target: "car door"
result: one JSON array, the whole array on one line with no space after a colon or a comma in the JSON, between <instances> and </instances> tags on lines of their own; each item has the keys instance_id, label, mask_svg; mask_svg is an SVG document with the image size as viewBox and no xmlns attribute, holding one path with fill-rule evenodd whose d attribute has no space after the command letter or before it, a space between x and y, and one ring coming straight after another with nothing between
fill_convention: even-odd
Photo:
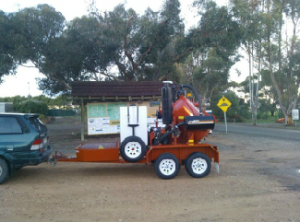
<instances>
[{"instance_id":1,"label":"car door","mask_svg":"<svg viewBox=\"0 0 300 222\"><path fill-rule=\"evenodd\" d=\"M28 136L24 133L22 128L20 124L20 120L16 117L12 116L0 116L0 149L1 151L6 153L7 158L10 158L10 160L15 166L20 165L26 165L28 161L30 143Z\"/></svg>"}]
</instances>

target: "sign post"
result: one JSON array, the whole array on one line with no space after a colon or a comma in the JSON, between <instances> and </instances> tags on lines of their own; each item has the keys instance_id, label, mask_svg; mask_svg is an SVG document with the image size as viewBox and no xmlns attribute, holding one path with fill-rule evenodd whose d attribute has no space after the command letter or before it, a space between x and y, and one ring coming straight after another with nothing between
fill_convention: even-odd
<instances>
[{"instance_id":1,"label":"sign post","mask_svg":"<svg viewBox=\"0 0 300 222\"><path fill-rule=\"evenodd\" d=\"M227 119L226 115L227 109L231 106L231 102L225 97L223 96L219 101L217 105L224 113L224 119L225 123L226 133L227 135Z\"/></svg>"}]
</instances>

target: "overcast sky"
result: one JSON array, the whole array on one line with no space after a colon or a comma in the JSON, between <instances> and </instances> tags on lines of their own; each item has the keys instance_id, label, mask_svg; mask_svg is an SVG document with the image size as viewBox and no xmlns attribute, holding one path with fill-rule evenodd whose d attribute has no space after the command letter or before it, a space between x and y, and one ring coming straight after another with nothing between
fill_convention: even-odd
<instances>
[{"instance_id":1,"label":"overcast sky","mask_svg":"<svg viewBox=\"0 0 300 222\"><path fill-rule=\"evenodd\" d=\"M13 0L6 1L1 0L0 3L0 10L7 12L14 12L27 7L34 7L40 4L48 4L55 8L56 10L61 12L68 21L69 21L76 17L80 17L85 14L87 14L88 0ZM39 73L37 69L33 68L28 68L20 66L17 71L17 75L13 76L7 76L3 78L5 82L0 85L0 97L14 96L17 95L25 96L30 95L34 96L42 94L37 85L36 78L40 78L44 76ZM125 1L115 0L97 0L97 6L100 11L111 11L117 4L124 3L127 8L132 8L140 14L142 14L149 7L155 11L160 10L164 1L160 0L152 0L148 1L136 0L129 0ZM193 0L180 0L181 4L181 15L184 20L186 27L189 28L197 24L198 18L194 17L198 15L192 7ZM227 2L225 1L220 1L221 2Z\"/></svg>"}]
</instances>

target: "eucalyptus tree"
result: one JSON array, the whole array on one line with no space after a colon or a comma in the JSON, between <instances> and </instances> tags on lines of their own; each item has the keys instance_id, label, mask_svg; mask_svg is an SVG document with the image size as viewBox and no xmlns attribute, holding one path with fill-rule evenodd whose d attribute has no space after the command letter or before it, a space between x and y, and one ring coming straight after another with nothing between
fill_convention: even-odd
<instances>
[{"instance_id":1,"label":"eucalyptus tree","mask_svg":"<svg viewBox=\"0 0 300 222\"><path fill-rule=\"evenodd\" d=\"M243 35L242 41L242 45L241 49L245 52L247 56L248 66L248 85L247 90L249 93L251 113L252 113L252 124L256 126L257 120L257 114L259 103L259 92L261 88L260 85L262 64L263 60L262 55L262 36L263 28L262 24L263 16L263 7L264 1L248 0L230 0L230 9L233 15L238 22L241 28Z\"/></svg>"},{"instance_id":2,"label":"eucalyptus tree","mask_svg":"<svg viewBox=\"0 0 300 222\"><path fill-rule=\"evenodd\" d=\"M27 8L21 10L17 12L11 14L11 32L13 32L12 40L14 47L14 60L16 65L27 65L30 61L35 68L39 69L39 71L43 73L43 69L47 55L51 50L54 51L57 49L49 47L52 41L55 41L55 39L59 38L62 33L65 26L65 19L61 13L56 11L54 8L48 5L44 4L45 5L38 5L37 7ZM48 77L56 78L52 75Z\"/></svg>"},{"instance_id":3,"label":"eucalyptus tree","mask_svg":"<svg viewBox=\"0 0 300 222\"><path fill-rule=\"evenodd\" d=\"M285 121L287 125L292 125L291 110L296 107L296 104L299 97L300 70L299 69L299 41L297 28L299 24L300 14L300 0L294 0L280 1L274 0L267 0L265 6L266 10L264 27L265 27L264 39L265 61L265 67L268 71L270 75L271 81L276 91L280 107L285 117ZM283 17L280 13L285 13L286 17L286 23L291 22L292 28L292 32L290 36L286 32L286 38L283 50L281 49L281 45L275 40L281 39L282 32L281 27Z\"/></svg>"},{"instance_id":4,"label":"eucalyptus tree","mask_svg":"<svg viewBox=\"0 0 300 222\"><path fill-rule=\"evenodd\" d=\"M42 71L42 67L45 62L46 53L50 50L49 44L52 40L57 38L63 32L65 20L61 13L58 12L53 8L47 5L38 5L37 7L27 8L21 10L17 12L6 14L0 11L0 17L1 21L0 26L0 43L1 47L0 56L1 63L0 74L0 78L5 74L14 74L18 65L27 65L29 61L32 62L35 67Z\"/></svg>"},{"instance_id":5,"label":"eucalyptus tree","mask_svg":"<svg viewBox=\"0 0 300 222\"><path fill-rule=\"evenodd\" d=\"M283 67L283 70L286 77L287 83L287 92L288 96L287 101L287 109L288 123L292 125L291 110L296 108L300 95L300 62L299 64L300 58L300 46L299 31L298 29L300 21L300 0L286 0L286 6L284 3L283 6L285 6L284 10L286 14L287 18L289 18L292 25L292 33L289 42L287 42L287 62L286 67Z\"/></svg>"},{"instance_id":6,"label":"eucalyptus tree","mask_svg":"<svg viewBox=\"0 0 300 222\"><path fill-rule=\"evenodd\" d=\"M14 74L17 66L15 59L15 45L13 41L13 31L11 21L11 15L6 13L2 11L0 11L0 84L2 81L2 77L5 75L10 74Z\"/></svg>"},{"instance_id":7,"label":"eucalyptus tree","mask_svg":"<svg viewBox=\"0 0 300 222\"><path fill-rule=\"evenodd\" d=\"M286 124L291 124L291 109L296 106L299 92L299 66L297 61L298 53L297 43L299 42L298 35L299 16L300 0L265 0L261 1L251 0L231 0L231 9L236 19L245 27L244 32L243 44L248 54L249 70L249 81L250 103L252 114L253 125L256 125L256 117L258 105L259 94L261 79L265 80L266 85L275 93L274 98L278 103L286 119ZM287 32L287 26L292 26L292 33ZM255 80L258 84L253 84ZM257 73L252 72L255 69Z\"/></svg>"},{"instance_id":8,"label":"eucalyptus tree","mask_svg":"<svg viewBox=\"0 0 300 222\"><path fill-rule=\"evenodd\" d=\"M106 47L105 40L101 38L103 30L99 26L97 19L90 17L84 16L80 18L76 18L70 22L69 22L61 36L49 42L48 46L49 50L46 52L44 62L41 67L41 72L45 74L45 78L41 79L39 83L40 88L49 94L53 94L61 92L66 92L71 89L71 81L101 80L105 76L110 76L106 71L107 67L111 60L110 53L110 48Z\"/></svg>"},{"instance_id":9,"label":"eucalyptus tree","mask_svg":"<svg viewBox=\"0 0 300 222\"><path fill-rule=\"evenodd\" d=\"M233 64L239 59L239 55L237 54L237 50L240 44L241 38L240 28L238 24L231 16L226 6L218 7L214 1L201 1L195 1L194 4L198 8L201 18L197 27L190 30L187 36L187 43L194 48L191 58L181 65L182 70L189 70L188 75L182 74L183 78L189 79L191 84L195 86L200 92L204 101L209 101L213 94L224 91L228 88L229 71Z\"/></svg>"},{"instance_id":10,"label":"eucalyptus tree","mask_svg":"<svg viewBox=\"0 0 300 222\"><path fill-rule=\"evenodd\" d=\"M132 9L125 9L125 5L119 5L115 7L113 11L107 12L101 14L96 8L92 8L92 15L99 20L99 25L103 31L103 38L106 39L106 47L111 49L110 55L112 59L109 67L117 66L118 73L111 73L114 79L127 81L150 80L157 80L165 78L174 78L177 76L171 76L174 70L174 63L186 55L192 48L186 48L177 42L183 42L184 34L184 25L179 15L180 11L180 4L178 0L166 0L161 11L155 12L148 8L143 15L139 15Z\"/></svg>"},{"instance_id":11,"label":"eucalyptus tree","mask_svg":"<svg viewBox=\"0 0 300 222\"><path fill-rule=\"evenodd\" d=\"M151 80L168 79L172 80L179 81L178 77L178 73L176 67L176 63L180 62L184 58L191 52L192 48L186 44L184 32L185 28L181 17L180 16L180 2L177 0L169 0L164 3L161 13L156 13L148 9L148 10L142 18L143 21L148 21L152 20L156 24L151 32L156 33L156 44L146 58L143 64L143 69L146 75L146 79Z\"/></svg>"},{"instance_id":12,"label":"eucalyptus tree","mask_svg":"<svg viewBox=\"0 0 300 222\"><path fill-rule=\"evenodd\" d=\"M44 61L44 56L47 50L49 50L48 43L52 40L60 36L65 26L65 19L63 15L52 7L48 5L44 4L45 5L39 5L36 7L23 9L15 13L13 18L14 28L15 31L21 40L19 46L20 64L30 60L38 69Z\"/></svg>"}]
</instances>

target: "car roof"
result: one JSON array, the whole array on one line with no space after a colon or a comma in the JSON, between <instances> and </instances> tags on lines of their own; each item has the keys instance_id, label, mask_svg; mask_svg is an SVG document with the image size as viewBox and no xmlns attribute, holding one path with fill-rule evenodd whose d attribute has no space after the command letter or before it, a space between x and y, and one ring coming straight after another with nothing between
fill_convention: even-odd
<instances>
[{"instance_id":1,"label":"car roof","mask_svg":"<svg viewBox=\"0 0 300 222\"><path fill-rule=\"evenodd\" d=\"M0 112L0 116L24 116L26 118L35 117L39 117L39 114L33 113L8 113Z\"/></svg>"}]
</instances>

